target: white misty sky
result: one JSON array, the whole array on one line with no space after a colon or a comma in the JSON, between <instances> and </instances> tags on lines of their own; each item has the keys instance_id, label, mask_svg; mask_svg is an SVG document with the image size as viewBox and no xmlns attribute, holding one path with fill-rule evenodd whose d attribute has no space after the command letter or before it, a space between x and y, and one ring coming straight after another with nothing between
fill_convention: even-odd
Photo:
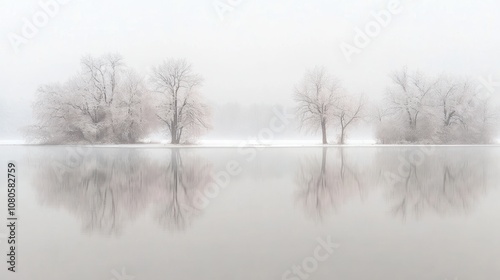
<instances>
[{"instance_id":1,"label":"white misty sky","mask_svg":"<svg viewBox=\"0 0 500 280\"><path fill-rule=\"evenodd\" d=\"M472 0L401 0L403 11L393 17L389 25L365 48L348 63L339 48L341 42L352 43L356 28L364 28L373 18L371 13L385 9L390 0L375 1L371 0L242 0L221 20L215 9L213 0L89 1L73 0L61 6L59 12L16 53L9 40L9 34L20 34L24 23L23 18L31 19L36 12L41 10L38 0L0 0L0 61L1 65L0 86L0 138L20 138L18 129L31 121L31 102L38 86L44 83L63 82L78 71L80 58L86 54L100 55L109 52L117 52L124 56L128 65L143 73L166 58L187 58L205 79L203 92L210 101L217 104L232 102L247 104L257 103L290 105L293 88L302 78L306 69L322 64L341 80L346 89L355 93L364 93L374 100L383 93L388 83L388 73L405 66L433 74L444 72L471 77L492 75L498 77L500 41L498 30L500 23L500 2L493 0L476 1ZM239 2L234 0L220 0L221 3Z\"/></svg>"}]
</instances>

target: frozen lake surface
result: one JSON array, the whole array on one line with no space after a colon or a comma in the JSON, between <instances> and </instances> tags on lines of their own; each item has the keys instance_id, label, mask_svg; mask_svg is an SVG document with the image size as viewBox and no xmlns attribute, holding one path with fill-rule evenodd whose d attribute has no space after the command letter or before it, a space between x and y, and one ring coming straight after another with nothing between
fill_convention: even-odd
<instances>
[{"instance_id":1,"label":"frozen lake surface","mask_svg":"<svg viewBox=\"0 0 500 280\"><path fill-rule=\"evenodd\" d=\"M0 276L4 279L96 280L233 279L300 279L381 280L396 279L413 280L498 279L500 273L500 147L407 147L215 148L164 149L156 148L110 148L34 146L0 146L0 154L5 167L10 159L16 163L18 170L18 273L7 273L4 263ZM4 188L0 206L6 210L6 193ZM7 251L7 244L3 239L0 245L2 253Z\"/></svg>"}]
</instances>

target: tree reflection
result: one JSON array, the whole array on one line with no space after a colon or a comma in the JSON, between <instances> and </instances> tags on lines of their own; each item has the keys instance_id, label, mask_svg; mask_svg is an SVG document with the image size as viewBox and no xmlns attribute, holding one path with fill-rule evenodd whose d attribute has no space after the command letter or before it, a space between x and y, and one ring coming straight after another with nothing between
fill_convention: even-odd
<instances>
[{"instance_id":1,"label":"tree reflection","mask_svg":"<svg viewBox=\"0 0 500 280\"><path fill-rule=\"evenodd\" d=\"M409 217L417 219L426 214L431 214L444 216L469 213L490 188L496 185L494 172L498 172L498 166L493 156L487 150L480 148L467 148L439 147L430 152L423 152L420 147L408 147L386 148L322 148L320 157L305 156L301 158L295 181L299 187L298 199L303 205L308 216L321 221L329 211L339 211L344 204L358 196L364 199L370 186L378 187L384 194L391 213L404 220Z\"/></svg>"},{"instance_id":2,"label":"tree reflection","mask_svg":"<svg viewBox=\"0 0 500 280\"><path fill-rule=\"evenodd\" d=\"M68 158L68 153L76 154L69 148L65 150L50 148L50 154L44 152L37 157L34 162L37 167L33 182L43 203L51 206L63 208L80 218L85 231L109 234L118 234L126 223L133 221L140 215L144 214L151 206L155 210L154 214L160 225L172 230L183 230L200 211L195 206L195 194L211 181L212 164L203 158L194 156L188 151L169 150L105 149L88 149Z\"/></svg>"},{"instance_id":3,"label":"tree reflection","mask_svg":"<svg viewBox=\"0 0 500 280\"><path fill-rule=\"evenodd\" d=\"M404 219L408 217L420 218L427 212L441 215L460 214L468 213L475 205L481 196L485 194L491 184L487 181L489 169L495 166L495 161L480 149L461 150L449 148L437 148L429 154L420 153L423 157L416 161L406 160L411 158L411 154L419 153L418 148L397 149L396 151L385 151L380 156L381 167L384 174L390 173L396 175L394 182L384 181L383 185L388 189L388 195L391 205L391 213Z\"/></svg>"},{"instance_id":4,"label":"tree reflection","mask_svg":"<svg viewBox=\"0 0 500 280\"><path fill-rule=\"evenodd\" d=\"M366 170L359 164L348 159L350 153L344 148L322 148L321 158L315 157L304 157L300 159L299 169L297 173L296 182L299 187L298 198L302 203L308 216L317 220L323 220L325 212L332 210L337 212L343 203L349 198L355 196L363 197L365 185L360 178L360 174ZM331 156L327 156L330 152Z\"/></svg>"},{"instance_id":5,"label":"tree reflection","mask_svg":"<svg viewBox=\"0 0 500 280\"><path fill-rule=\"evenodd\" d=\"M157 207L157 217L160 224L166 228L183 230L188 226L193 217L199 214L201 209L197 208L197 194L202 191L212 180L212 165L199 158L194 158L190 156L182 157L179 150L176 149L171 152L171 159L165 168L161 167L159 168L165 171L158 175L160 179L155 189L158 192L156 201Z\"/></svg>"}]
</instances>

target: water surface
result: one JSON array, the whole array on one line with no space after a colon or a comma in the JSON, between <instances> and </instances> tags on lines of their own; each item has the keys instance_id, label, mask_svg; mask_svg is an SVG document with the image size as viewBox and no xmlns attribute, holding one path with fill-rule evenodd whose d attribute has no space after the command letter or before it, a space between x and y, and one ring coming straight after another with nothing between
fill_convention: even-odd
<instances>
[{"instance_id":1,"label":"water surface","mask_svg":"<svg viewBox=\"0 0 500 280\"><path fill-rule=\"evenodd\" d=\"M18 166L19 194L18 272L13 276L2 266L2 279L85 279L122 280L122 274L133 276L138 280L169 279L306 279L369 279L437 279L497 279L500 275L500 214L499 165L500 147L399 147L291 148L200 148L178 149L143 148L82 148L70 146L0 147L2 161L14 160ZM337 246L314 265L315 249L327 238ZM303 277L292 272L295 265L302 269ZM6 252L6 243L2 240L1 251Z\"/></svg>"}]
</instances>

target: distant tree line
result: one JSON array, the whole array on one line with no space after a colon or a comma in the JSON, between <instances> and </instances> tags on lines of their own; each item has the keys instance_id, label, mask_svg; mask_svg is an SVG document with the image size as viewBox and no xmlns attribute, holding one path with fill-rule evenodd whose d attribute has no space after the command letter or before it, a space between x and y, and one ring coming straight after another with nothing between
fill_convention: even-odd
<instances>
[{"instance_id":1,"label":"distant tree line","mask_svg":"<svg viewBox=\"0 0 500 280\"><path fill-rule=\"evenodd\" d=\"M212 128L211 108L207 105L200 91L203 79L185 59L170 59L152 68L147 75L139 74L125 64L123 58L115 53L98 57L86 56L81 59L81 71L63 83L46 84L39 87L33 107L35 124L26 129L27 135L32 142L51 144L91 144L108 143L112 144L139 143L154 133L163 132L173 144L188 143L194 141ZM362 122L370 122L374 129L378 143L412 143L433 144L456 143L490 143L494 135L497 115L488 99L480 95L480 87L472 81L445 75L433 77L417 71L412 72L405 68L390 75L392 82L385 92L385 97L376 105L367 101L364 95L350 93L342 87L341 83L322 66L307 71L302 81L294 87L293 99L296 103L296 112L301 130L307 133L321 133L322 144L328 144L333 130L336 135L336 143L344 144L352 127Z\"/></svg>"}]
</instances>

